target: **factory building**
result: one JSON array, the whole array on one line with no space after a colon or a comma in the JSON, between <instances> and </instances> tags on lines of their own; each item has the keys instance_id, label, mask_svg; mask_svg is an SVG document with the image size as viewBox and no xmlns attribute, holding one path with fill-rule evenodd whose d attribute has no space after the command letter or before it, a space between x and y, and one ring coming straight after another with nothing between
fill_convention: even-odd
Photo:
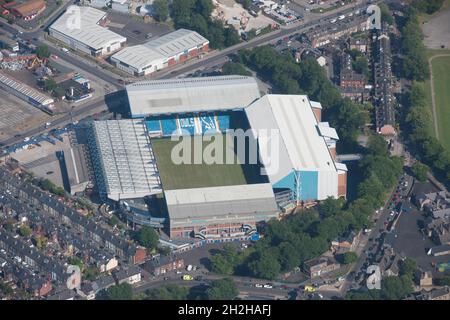
<instances>
[{"instance_id":1,"label":"factory building","mask_svg":"<svg viewBox=\"0 0 450 320\"><path fill-rule=\"evenodd\" d=\"M117 68L136 76L143 76L182 62L206 52L209 50L209 41L195 31L184 29L180 29L148 42L142 45L138 45L125 48L111 57L111 61Z\"/></svg>"},{"instance_id":2,"label":"factory building","mask_svg":"<svg viewBox=\"0 0 450 320\"><path fill-rule=\"evenodd\" d=\"M46 113L53 114L54 100L46 95L41 93L25 84L18 81L12 78L0 73L0 87L16 96L21 99L40 109Z\"/></svg>"},{"instance_id":3,"label":"factory building","mask_svg":"<svg viewBox=\"0 0 450 320\"><path fill-rule=\"evenodd\" d=\"M70 6L65 13L52 24L49 28L49 35L62 42L72 48L96 57L109 55L121 49L126 44L126 38L115 33L109 30L105 27L107 13L91 7L86 7ZM77 17L79 12L79 20L73 17Z\"/></svg>"}]
</instances>

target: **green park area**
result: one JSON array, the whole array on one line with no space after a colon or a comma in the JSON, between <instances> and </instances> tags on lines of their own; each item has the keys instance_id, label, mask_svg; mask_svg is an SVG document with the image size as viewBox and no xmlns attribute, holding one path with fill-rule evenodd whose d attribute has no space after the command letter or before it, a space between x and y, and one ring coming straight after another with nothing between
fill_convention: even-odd
<instances>
[{"instance_id":1,"label":"green park area","mask_svg":"<svg viewBox=\"0 0 450 320\"><path fill-rule=\"evenodd\" d=\"M435 103L435 107L439 139L448 150L450 150L450 50L431 50L428 57L432 58L431 63L431 70L434 88ZM425 92L431 108L432 106L431 81L427 81L424 86Z\"/></svg>"}]
</instances>

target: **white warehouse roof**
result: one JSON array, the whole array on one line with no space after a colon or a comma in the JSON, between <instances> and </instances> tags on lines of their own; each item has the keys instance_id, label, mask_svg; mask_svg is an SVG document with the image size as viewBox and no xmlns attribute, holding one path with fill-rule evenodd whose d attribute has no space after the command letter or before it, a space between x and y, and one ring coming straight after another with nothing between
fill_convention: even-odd
<instances>
[{"instance_id":1,"label":"white warehouse roof","mask_svg":"<svg viewBox=\"0 0 450 320\"><path fill-rule=\"evenodd\" d=\"M210 42L205 38L196 32L191 30L183 29L179 29L175 31L162 36L156 39L149 41L144 45L156 51L162 55L168 58L175 56L184 52L192 48L202 46Z\"/></svg>"},{"instance_id":2,"label":"white warehouse roof","mask_svg":"<svg viewBox=\"0 0 450 320\"><path fill-rule=\"evenodd\" d=\"M0 73L0 81L3 85L7 86L28 97L32 99L40 104L44 106L49 106L54 103L54 100L46 95L41 93L38 91L26 85L6 76L6 75Z\"/></svg>"},{"instance_id":3,"label":"white warehouse roof","mask_svg":"<svg viewBox=\"0 0 450 320\"><path fill-rule=\"evenodd\" d=\"M165 35L141 45L132 46L128 47L113 55L112 59L119 61L136 69L137 70L141 70L152 65L161 65L170 58L185 53L191 49L200 47L209 42L208 40L199 34L197 32L185 29L180 29Z\"/></svg>"},{"instance_id":4,"label":"white warehouse roof","mask_svg":"<svg viewBox=\"0 0 450 320\"><path fill-rule=\"evenodd\" d=\"M50 28L86 45L91 48L96 50L107 47L108 43L125 42L126 38L97 24L106 16L106 13L98 9L82 6L84 7L70 6L63 15L54 22L50 27ZM71 24L75 23L74 15L79 9L81 16L80 27L72 27ZM74 7L75 12L70 10Z\"/></svg>"},{"instance_id":5,"label":"white warehouse roof","mask_svg":"<svg viewBox=\"0 0 450 320\"><path fill-rule=\"evenodd\" d=\"M141 70L149 66L157 64L162 64L165 57L155 51L150 49L144 45L137 45L135 46L127 47L121 50L112 56L111 59L119 61L133 67L137 70Z\"/></svg>"},{"instance_id":6,"label":"white warehouse roof","mask_svg":"<svg viewBox=\"0 0 450 320\"><path fill-rule=\"evenodd\" d=\"M311 108L310 101L306 95L266 95L245 109L251 128L255 130L262 129L274 129L278 133L279 143L279 170L272 175L271 181L279 181L293 170L302 171L332 171L336 172L336 168L323 136L321 136L317 128L318 123ZM276 147L272 140L266 144L260 139L259 145L262 150L269 148ZM273 159L264 156L264 151L260 153L263 162L267 169Z\"/></svg>"},{"instance_id":7,"label":"white warehouse roof","mask_svg":"<svg viewBox=\"0 0 450 320\"><path fill-rule=\"evenodd\" d=\"M180 113L225 110L240 109L244 108L261 97L256 80L252 77L238 76L217 76L215 77L206 77L179 79L161 80L154 80L138 82L128 85L126 87L132 117L139 117L154 114Z\"/></svg>"},{"instance_id":8,"label":"white warehouse roof","mask_svg":"<svg viewBox=\"0 0 450 320\"><path fill-rule=\"evenodd\" d=\"M135 198L143 197L147 195L161 193L162 191L159 175L156 165L156 161L151 148L150 140L145 128L145 124L140 120L135 120L125 119L120 120L95 121L92 126L93 132L92 139L96 149L95 155L99 159L93 159L94 165L102 172L103 180L100 184L101 191L107 194L110 199L115 200Z\"/></svg>"}]
</instances>

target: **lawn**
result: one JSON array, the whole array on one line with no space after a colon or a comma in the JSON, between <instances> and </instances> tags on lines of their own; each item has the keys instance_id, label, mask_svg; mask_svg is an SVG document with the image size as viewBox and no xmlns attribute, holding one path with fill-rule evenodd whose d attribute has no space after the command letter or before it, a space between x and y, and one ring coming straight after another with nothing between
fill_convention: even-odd
<instances>
[{"instance_id":1,"label":"lawn","mask_svg":"<svg viewBox=\"0 0 450 320\"><path fill-rule=\"evenodd\" d=\"M170 138L156 138L152 140L152 146L157 162L157 164L164 189L169 190L191 188L209 187L248 184L253 183L266 182L266 178L259 175L259 165L243 165L239 164L233 150L231 150L234 155L234 164L206 164L203 160L201 164L175 164L171 157L173 147L180 142L170 140ZM203 142L203 149L211 142ZM224 151L228 148L224 142ZM194 157L192 153L191 157L192 163Z\"/></svg>"},{"instance_id":2,"label":"lawn","mask_svg":"<svg viewBox=\"0 0 450 320\"><path fill-rule=\"evenodd\" d=\"M444 57L438 57L433 59L432 64L432 69L434 82L435 94L436 108L438 123L439 139L450 151L450 56L446 56ZM429 88L426 92L429 97L429 101L431 101L431 93ZM442 51L442 53L450 53L450 51Z\"/></svg>"}]
</instances>

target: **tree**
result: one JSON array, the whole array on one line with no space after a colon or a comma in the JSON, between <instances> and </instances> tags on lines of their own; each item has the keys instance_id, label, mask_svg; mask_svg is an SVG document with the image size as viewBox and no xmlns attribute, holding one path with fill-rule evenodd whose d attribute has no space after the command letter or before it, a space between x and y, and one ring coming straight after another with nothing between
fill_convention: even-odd
<instances>
[{"instance_id":1,"label":"tree","mask_svg":"<svg viewBox=\"0 0 450 320\"><path fill-rule=\"evenodd\" d=\"M146 300L188 300L189 289L187 287L181 286L174 284L168 284L168 285L150 290L146 292L147 295Z\"/></svg>"},{"instance_id":2,"label":"tree","mask_svg":"<svg viewBox=\"0 0 450 320\"><path fill-rule=\"evenodd\" d=\"M153 249L156 248L159 241L159 237L155 230L151 227L147 226L143 226L138 232L136 237L139 244L149 249Z\"/></svg>"},{"instance_id":3,"label":"tree","mask_svg":"<svg viewBox=\"0 0 450 320\"><path fill-rule=\"evenodd\" d=\"M81 271L82 270L84 269L84 265L83 261L79 258L75 256L68 258L68 263L71 265L75 265L79 267Z\"/></svg>"},{"instance_id":4,"label":"tree","mask_svg":"<svg viewBox=\"0 0 450 320\"><path fill-rule=\"evenodd\" d=\"M237 287L233 280L229 278L224 279L216 280L211 283L211 287L206 290L206 296L208 300L233 300L238 294Z\"/></svg>"},{"instance_id":5,"label":"tree","mask_svg":"<svg viewBox=\"0 0 450 320\"><path fill-rule=\"evenodd\" d=\"M388 148L388 144L387 142L381 135L377 134L371 134L368 139L367 145L367 149L371 154L376 155L387 156L389 152Z\"/></svg>"},{"instance_id":6,"label":"tree","mask_svg":"<svg viewBox=\"0 0 450 320\"><path fill-rule=\"evenodd\" d=\"M236 29L235 29L231 27L228 27L224 29L224 43L225 47L233 46L234 45L240 42L240 37Z\"/></svg>"},{"instance_id":7,"label":"tree","mask_svg":"<svg viewBox=\"0 0 450 320\"><path fill-rule=\"evenodd\" d=\"M411 278L412 279L414 274L417 269L417 262L410 258L407 258L399 262L399 275L401 276L405 275Z\"/></svg>"},{"instance_id":8,"label":"tree","mask_svg":"<svg viewBox=\"0 0 450 320\"><path fill-rule=\"evenodd\" d=\"M427 179L427 174L429 169L428 166L425 165L418 161L416 162L415 162L411 168L413 174L415 178L422 182L425 182Z\"/></svg>"},{"instance_id":9,"label":"tree","mask_svg":"<svg viewBox=\"0 0 450 320\"><path fill-rule=\"evenodd\" d=\"M32 231L27 225L23 225L21 226L20 226L19 230L19 234L23 237L29 237L31 235Z\"/></svg>"},{"instance_id":10,"label":"tree","mask_svg":"<svg viewBox=\"0 0 450 320\"><path fill-rule=\"evenodd\" d=\"M131 285L125 282L124 283L112 286L107 289L106 292L105 298L108 300L132 300L133 298L133 289Z\"/></svg>"},{"instance_id":11,"label":"tree","mask_svg":"<svg viewBox=\"0 0 450 320\"><path fill-rule=\"evenodd\" d=\"M51 53L47 45L42 45L38 47L37 46L36 52L37 56L42 59L44 58L47 59L50 57Z\"/></svg>"},{"instance_id":12,"label":"tree","mask_svg":"<svg viewBox=\"0 0 450 320\"><path fill-rule=\"evenodd\" d=\"M357 258L357 257L356 253L352 252L347 252L342 254L341 254L336 257L339 262L346 265L349 264L356 262Z\"/></svg>"},{"instance_id":13,"label":"tree","mask_svg":"<svg viewBox=\"0 0 450 320\"><path fill-rule=\"evenodd\" d=\"M390 13L389 7L385 4L384 3L380 3L379 6L381 13L381 21L384 22L389 23L387 24L391 25L394 23L394 19L391 12Z\"/></svg>"},{"instance_id":14,"label":"tree","mask_svg":"<svg viewBox=\"0 0 450 320\"><path fill-rule=\"evenodd\" d=\"M229 61L230 62L225 63L222 68L222 73L225 75L237 75L250 76L252 75L250 71L247 70L243 64Z\"/></svg>"},{"instance_id":15,"label":"tree","mask_svg":"<svg viewBox=\"0 0 450 320\"><path fill-rule=\"evenodd\" d=\"M100 273L100 270L95 266L90 266L86 268L85 268L83 272L83 276L85 280L92 281L93 281L97 278Z\"/></svg>"},{"instance_id":16,"label":"tree","mask_svg":"<svg viewBox=\"0 0 450 320\"><path fill-rule=\"evenodd\" d=\"M280 273L281 267L276 257L273 253L266 251L262 252L256 252L253 259L252 258L248 265L248 268L254 276L271 280L275 278Z\"/></svg>"},{"instance_id":17,"label":"tree","mask_svg":"<svg viewBox=\"0 0 450 320\"><path fill-rule=\"evenodd\" d=\"M368 62L366 57L364 56L358 56L352 63L352 67L354 70L356 72L364 75L366 80L370 78L370 72Z\"/></svg>"},{"instance_id":18,"label":"tree","mask_svg":"<svg viewBox=\"0 0 450 320\"><path fill-rule=\"evenodd\" d=\"M119 220L116 216L113 215L109 220L108 223L111 227L117 226L118 225L120 221Z\"/></svg>"},{"instance_id":19,"label":"tree","mask_svg":"<svg viewBox=\"0 0 450 320\"><path fill-rule=\"evenodd\" d=\"M235 269L241 262L241 258L235 246L231 244L225 244L222 251L217 253L212 256L210 260L211 270L216 273L229 275L233 274Z\"/></svg>"},{"instance_id":20,"label":"tree","mask_svg":"<svg viewBox=\"0 0 450 320\"><path fill-rule=\"evenodd\" d=\"M412 293L413 289L413 285L412 280L409 276L405 275L399 277L391 276L384 278L381 283L381 298L388 300L400 300L404 298L408 295Z\"/></svg>"},{"instance_id":21,"label":"tree","mask_svg":"<svg viewBox=\"0 0 450 320\"><path fill-rule=\"evenodd\" d=\"M152 5L154 10L154 15L152 16L156 19L155 20L159 22L163 22L167 20L169 15L169 8L167 0L155 0Z\"/></svg>"},{"instance_id":22,"label":"tree","mask_svg":"<svg viewBox=\"0 0 450 320\"><path fill-rule=\"evenodd\" d=\"M57 86L57 84L55 80L51 77L47 77L49 78L45 79L44 86L44 90L48 92L50 92L54 90Z\"/></svg>"}]
</instances>

